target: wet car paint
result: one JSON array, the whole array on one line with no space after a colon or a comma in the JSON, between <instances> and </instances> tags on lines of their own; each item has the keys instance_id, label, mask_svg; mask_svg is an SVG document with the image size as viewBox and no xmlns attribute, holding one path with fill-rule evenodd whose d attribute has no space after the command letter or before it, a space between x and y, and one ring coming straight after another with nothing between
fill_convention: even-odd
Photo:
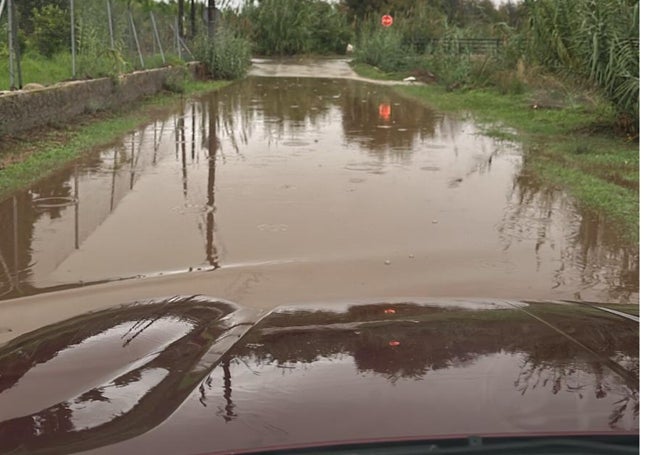
<instances>
[{"instance_id":1,"label":"wet car paint","mask_svg":"<svg viewBox=\"0 0 650 455\"><path fill-rule=\"evenodd\" d=\"M348 440L498 434L637 434L639 426L639 350L638 323L589 306L556 302L532 302L479 299L424 299L347 302L281 307L267 314L230 303L198 296L148 302L92 313L20 337L0 349L0 451L64 453L87 450L99 453L195 453ZM75 357L75 369L68 368L70 355ZM53 394L29 393L50 388Z\"/></svg>"}]
</instances>

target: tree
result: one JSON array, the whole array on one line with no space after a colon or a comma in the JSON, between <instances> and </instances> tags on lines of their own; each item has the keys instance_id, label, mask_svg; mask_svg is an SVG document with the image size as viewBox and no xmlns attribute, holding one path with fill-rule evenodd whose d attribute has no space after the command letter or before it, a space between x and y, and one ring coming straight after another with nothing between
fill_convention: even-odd
<instances>
[{"instance_id":1,"label":"tree","mask_svg":"<svg viewBox=\"0 0 650 455\"><path fill-rule=\"evenodd\" d=\"M15 2L20 18L21 27L27 34L31 34L34 29L33 16L35 11L41 11L44 7L51 6L57 7L63 11L68 11L69 0L20 0Z\"/></svg>"},{"instance_id":2,"label":"tree","mask_svg":"<svg viewBox=\"0 0 650 455\"><path fill-rule=\"evenodd\" d=\"M69 18L68 13L55 4L50 4L38 9L32 10L32 16L33 32L31 36L32 42L41 54L49 58L68 44L69 38Z\"/></svg>"},{"instance_id":3,"label":"tree","mask_svg":"<svg viewBox=\"0 0 650 455\"><path fill-rule=\"evenodd\" d=\"M184 26L183 22L184 18L184 0L178 0L178 30L179 36L184 37L185 35L184 30Z\"/></svg>"}]
</instances>

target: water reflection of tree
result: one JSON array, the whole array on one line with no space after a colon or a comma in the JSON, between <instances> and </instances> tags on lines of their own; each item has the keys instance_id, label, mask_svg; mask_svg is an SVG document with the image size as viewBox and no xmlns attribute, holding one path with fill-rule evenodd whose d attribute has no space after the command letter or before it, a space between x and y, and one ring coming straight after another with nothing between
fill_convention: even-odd
<instances>
[{"instance_id":1,"label":"water reflection of tree","mask_svg":"<svg viewBox=\"0 0 650 455\"><path fill-rule=\"evenodd\" d=\"M10 298L33 293L34 287L30 282L33 250L32 246L35 234L34 229L36 223L41 219L46 218L52 220L62 217L62 212L70 206L60 206L39 208L32 201L41 198L52 198L71 199L74 195L74 188L73 181L77 166L72 166L52 175L48 179L39 181L32 185L29 190L20 191L0 202L0 270L0 298ZM88 157L83 163L91 172L100 168L102 164L102 160L96 157Z\"/></svg>"},{"instance_id":2,"label":"water reflection of tree","mask_svg":"<svg viewBox=\"0 0 650 455\"><path fill-rule=\"evenodd\" d=\"M347 313L311 312L307 311L271 315L231 351L231 359L260 366L309 364L324 358L336 358L342 355L352 356L359 372L376 374L392 382L422 378L430 371L467 366L486 356L502 353L516 354L524 358L520 373L514 380L514 386L523 394L537 388L547 388L553 395L562 392L582 394L588 387L598 400L610 395L621 397L613 411L609 422L613 426L627 413L638 419L638 368L639 362L638 327L607 316L595 309L547 304L535 304L525 311L501 309L476 311L448 309L401 304L380 306L354 306ZM562 336L529 316L541 318L572 337ZM624 368L614 360L623 352L630 361ZM390 308L395 315L386 315L383 311Z\"/></svg>"},{"instance_id":3,"label":"water reflection of tree","mask_svg":"<svg viewBox=\"0 0 650 455\"><path fill-rule=\"evenodd\" d=\"M122 197L132 189L142 168L150 164L143 161L143 139L153 131L154 138L153 155L154 165L165 125L164 120L160 132L157 119L154 124L140 129L114 144L108 149L88 154L66 167L34 183L27 189L20 191L0 202L0 259L0 299L11 298L33 294L47 290L38 287L38 283L34 283L32 267L37 259L33 246L40 233L34 231L39 222L45 219L54 220L63 217L66 212L74 210L75 222L67 226L58 225L58 239L69 236L72 240L69 252L73 251L115 208ZM111 193L106 195L106 208L99 219L93 216L99 209L95 206L88 210L91 216L86 216L83 204L78 205L74 204L80 192L82 197L90 194L85 191L85 182L92 181L92 176L111 173ZM42 198L54 198L72 203L42 207L33 201ZM127 185L120 187L118 176L125 176ZM84 232L79 232L79 223L85 226ZM72 285L61 285L51 289L66 288ZM73 224L74 232L69 231Z\"/></svg>"},{"instance_id":4,"label":"water reflection of tree","mask_svg":"<svg viewBox=\"0 0 650 455\"><path fill-rule=\"evenodd\" d=\"M333 80L302 78L248 78L230 90L224 90L210 96L218 99L218 113L216 120L221 141L228 142L235 151L241 151L240 144L246 143L252 132L252 122L262 123L268 141L278 141L303 134L308 125L317 127L325 122L340 121L331 117L339 111L346 140L355 143L374 156L383 160L389 157L400 160L410 157L414 143L419 139L434 136L443 117L425 107L398 97L391 89L347 80ZM391 119L380 119L379 108L382 103L391 104ZM204 98L204 105L209 98Z\"/></svg>"},{"instance_id":5,"label":"water reflection of tree","mask_svg":"<svg viewBox=\"0 0 650 455\"><path fill-rule=\"evenodd\" d=\"M568 198L564 192L542 184L528 171L525 160L522 170L514 181L510 199L503 218L498 228L505 249L509 248L512 243L525 240L534 240L538 267L542 265L545 247L559 252L549 254L559 255L560 260L555 273L555 287L563 286L572 275L578 275L581 289L597 288L601 285L606 285L606 296L601 300L616 301L623 303L633 302L638 295L639 285L639 247L622 240L614 225L599 215L578 207ZM569 216L568 224L573 227L572 232L552 232L561 216Z\"/></svg>"},{"instance_id":6,"label":"water reflection of tree","mask_svg":"<svg viewBox=\"0 0 650 455\"><path fill-rule=\"evenodd\" d=\"M142 335L161 321L178 321L191 327L182 336L148 358L146 363L137 362L108 383L95 386L67 400L30 415L0 422L0 450L15 450L19 443L25 450L52 449L60 444L68 450L86 450L140 434L165 420L197 388L204 407L211 405L206 399L208 389L223 396L223 404L217 412L228 422L238 418L236 393L238 375L231 374L231 367L246 364L253 375L260 366L291 368L299 364L306 368L319 360L352 358L359 372L379 376L393 383L421 379L432 371L465 367L490 356L504 353L523 360L518 376L511 383L522 395L541 388L553 394L571 393L582 399L587 391L599 399L614 399L609 421L613 428L624 418L639 419L638 374L639 357L638 326L591 308L538 303L519 309L476 310L405 304L357 305L344 312L333 312L322 310L273 313L241 338L229 330L251 326L253 320L233 313L238 307L228 303L193 297L136 305L83 315L23 336L0 350L0 393L11 392L11 388L36 366L53 361L65 349L83 347L86 340L120 326L122 330L112 332L112 356L116 356L125 340ZM116 406L109 419L90 426L83 420L75 420L75 412L104 404ZM239 341L228 351L214 343L228 338ZM109 390L120 388L121 398L112 404ZM541 318L566 335L560 335L534 318ZM233 316L228 323L221 318L229 313Z\"/></svg>"},{"instance_id":7,"label":"water reflection of tree","mask_svg":"<svg viewBox=\"0 0 650 455\"><path fill-rule=\"evenodd\" d=\"M444 117L440 114L423 105L397 97L390 89L351 81L347 81L345 85L345 96L341 97L342 124L345 136L348 141L358 144L371 155L384 161L387 157L400 160L408 158L412 153L415 141L435 137ZM380 116L380 108L382 104L390 106L390 118L384 120Z\"/></svg>"}]
</instances>

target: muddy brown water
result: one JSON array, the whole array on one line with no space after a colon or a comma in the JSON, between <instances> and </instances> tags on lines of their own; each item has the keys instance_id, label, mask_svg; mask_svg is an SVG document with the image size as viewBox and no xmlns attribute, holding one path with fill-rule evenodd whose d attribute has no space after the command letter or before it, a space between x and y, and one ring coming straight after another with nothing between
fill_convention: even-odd
<instances>
[{"instance_id":1,"label":"muddy brown water","mask_svg":"<svg viewBox=\"0 0 650 455\"><path fill-rule=\"evenodd\" d=\"M230 270L290 270L272 300L283 303L282 292L314 282L310 294L316 300L338 287L342 298L349 283L356 283L355 296L380 294L394 284L396 293L438 296L471 295L517 298L556 299L560 298L638 303L638 249L619 242L615 227L580 209L563 192L540 187L521 170L524 165L521 145L485 137L474 120L450 117L399 96L388 87L342 79L278 78L250 77L219 92L180 103L176 113L125 136L118 145L102 149L0 202L0 298L9 299L65 288L122 279L200 271L208 273L213 283ZM334 269L342 276L327 282L323 277ZM261 288L255 298L270 296L271 290Z\"/></svg>"}]
</instances>

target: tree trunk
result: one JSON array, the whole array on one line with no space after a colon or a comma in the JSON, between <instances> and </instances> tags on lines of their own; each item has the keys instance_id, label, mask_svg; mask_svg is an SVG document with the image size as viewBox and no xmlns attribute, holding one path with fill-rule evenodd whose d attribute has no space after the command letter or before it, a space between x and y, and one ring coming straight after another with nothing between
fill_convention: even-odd
<instances>
[{"instance_id":1,"label":"tree trunk","mask_svg":"<svg viewBox=\"0 0 650 455\"><path fill-rule=\"evenodd\" d=\"M178 32L180 37L184 37L185 36L183 23L184 13L184 0L178 0Z\"/></svg>"},{"instance_id":2,"label":"tree trunk","mask_svg":"<svg viewBox=\"0 0 650 455\"><path fill-rule=\"evenodd\" d=\"M193 39L196 35L196 15L195 0L191 0L190 5L191 26L191 35Z\"/></svg>"},{"instance_id":3,"label":"tree trunk","mask_svg":"<svg viewBox=\"0 0 650 455\"><path fill-rule=\"evenodd\" d=\"M213 38L215 34L215 11L216 9L215 0L208 0L208 37Z\"/></svg>"}]
</instances>

